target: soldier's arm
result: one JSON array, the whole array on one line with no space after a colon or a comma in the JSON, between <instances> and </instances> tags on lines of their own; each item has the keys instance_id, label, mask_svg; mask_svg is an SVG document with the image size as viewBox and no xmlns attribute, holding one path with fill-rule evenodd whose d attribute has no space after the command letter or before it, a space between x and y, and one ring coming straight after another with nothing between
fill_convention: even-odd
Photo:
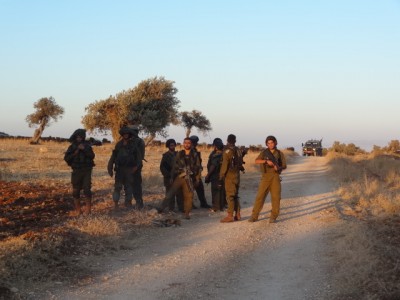
<instances>
[{"instance_id":1,"label":"soldier's arm","mask_svg":"<svg viewBox=\"0 0 400 300\"><path fill-rule=\"evenodd\" d=\"M223 155L222 163L219 175L219 179L222 180L224 179L229 167L230 157L229 155L230 151L231 150L224 150Z\"/></svg>"}]
</instances>

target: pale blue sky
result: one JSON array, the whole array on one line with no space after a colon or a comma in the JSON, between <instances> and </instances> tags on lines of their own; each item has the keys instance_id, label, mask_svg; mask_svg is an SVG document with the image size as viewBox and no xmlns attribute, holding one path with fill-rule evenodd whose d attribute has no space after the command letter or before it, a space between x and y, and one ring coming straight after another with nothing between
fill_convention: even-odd
<instances>
[{"instance_id":1,"label":"pale blue sky","mask_svg":"<svg viewBox=\"0 0 400 300\"><path fill-rule=\"evenodd\" d=\"M398 103L400 98L400 1L353 0L317 1L248 1L209 1L36 1L0 0L0 74L1 96L0 131L15 135L31 135L34 129L28 127L24 117L33 112L33 103L43 97L53 96L66 112L62 119L45 130L44 135L68 137L77 128L82 127L80 121L88 104L133 87L143 80L156 76L162 76L175 82L181 103L180 111L198 109L210 119L214 130L206 137L199 134L201 141L211 142L217 135L224 140L229 133L237 134L238 145L263 144L266 136L272 134L276 136L281 147L293 146L298 150L302 142L309 138L323 138L327 147L336 140L347 143L352 142L368 150L373 144L384 146L392 139L399 139ZM171 137L182 141L185 129L173 126L169 131Z\"/></svg>"}]
</instances>

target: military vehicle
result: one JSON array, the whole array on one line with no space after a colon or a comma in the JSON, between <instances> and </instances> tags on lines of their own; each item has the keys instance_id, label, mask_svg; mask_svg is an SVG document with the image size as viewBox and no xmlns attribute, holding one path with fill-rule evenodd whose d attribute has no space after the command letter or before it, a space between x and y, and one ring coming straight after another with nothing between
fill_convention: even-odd
<instances>
[{"instance_id":1,"label":"military vehicle","mask_svg":"<svg viewBox=\"0 0 400 300\"><path fill-rule=\"evenodd\" d=\"M302 144L302 152L303 156L322 156L323 150L322 143L322 139L320 140L311 139Z\"/></svg>"}]
</instances>

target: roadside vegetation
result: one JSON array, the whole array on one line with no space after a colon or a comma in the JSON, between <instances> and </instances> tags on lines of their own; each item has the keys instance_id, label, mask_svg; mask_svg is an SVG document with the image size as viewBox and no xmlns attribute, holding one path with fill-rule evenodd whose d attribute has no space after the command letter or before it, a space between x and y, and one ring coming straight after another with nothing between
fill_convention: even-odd
<instances>
[{"instance_id":1,"label":"roadside vegetation","mask_svg":"<svg viewBox=\"0 0 400 300\"><path fill-rule=\"evenodd\" d=\"M327 156L330 162L331 172L339 184L337 192L341 200L338 204L338 210L343 218L347 220L341 233L334 245L338 263L333 273L338 288L337 299L400 299L400 194L400 164L399 145L398 141L391 141L386 148L375 147L370 154L352 145L334 144Z\"/></svg>"}]
</instances>

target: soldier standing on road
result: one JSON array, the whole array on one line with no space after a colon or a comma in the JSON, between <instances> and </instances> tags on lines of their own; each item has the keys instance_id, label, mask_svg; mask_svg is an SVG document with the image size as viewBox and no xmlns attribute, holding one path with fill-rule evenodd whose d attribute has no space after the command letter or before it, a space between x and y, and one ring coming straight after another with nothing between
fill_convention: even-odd
<instances>
[{"instance_id":1,"label":"soldier standing on road","mask_svg":"<svg viewBox=\"0 0 400 300\"><path fill-rule=\"evenodd\" d=\"M213 140L214 150L210 154L209 159L207 164L207 168L208 172L205 178L205 183L211 183L212 205L211 212L223 211L225 206L225 192L224 187L222 183L219 179L219 175L221 167L222 161L222 155L224 146L222 140L218 138Z\"/></svg>"},{"instance_id":2,"label":"soldier standing on road","mask_svg":"<svg viewBox=\"0 0 400 300\"><path fill-rule=\"evenodd\" d=\"M86 129L77 129L71 136L69 140L71 143L65 154L64 159L72 169L71 180L73 190L74 206L75 211L70 214L72 216L77 216L81 214L80 192L82 189L85 197L85 203L86 205L84 213L89 215L91 211L91 198L92 200L91 184L92 170L94 166L94 161L95 155L91 146L88 142L85 141L86 135Z\"/></svg>"},{"instance_id":3,"label":"soldier standing on road","mask_svg":"<svg viewBox=\"0 0 400 300\"><path fill-rule=\"evenodd\" d=\"M277 144L277 139L273 136L268 136L266 139L266 144L267 148L259 154L254 163L261 165L262 176L260 182L257 194L254 203L251 218L247 221L254 222L258 220L258 216L262 209L266 198L269 192L271 193L271 214L269 219L269 223L275 223L280 211L281 189L281 182L280 175L281 171L287 167L284 154L276 148Z\"/></svg>"},{"instance_id":4,"label":"soldier standing on road","mask_svg":"<svg viewBox=\"0 0 400 300\"><path fill-rule=\"evenodd\" d=\"M166 142L166 147L169 149L163 155L160 164L160 170L164 178L164 184L166 191L166 196L170 189L175 178L171 178L171 173L176 155L177 155L176 146L176 141L173 139L168 139ZM183 200L182 189L178 189L177 194L169 199L172 201L168 205L169 211L173 211L175 207L175 200L176 200L179 211L183 213Z\"/></svg>"},{"instance_id":5,"label":"soldier standing on road","mask_svg":"<svg viewBox=\"0 0 400 300\"><path fill-rule=\"evenodd\" d=\"M227 138L227 144L223 152L222 164L219 175L219 180L224 182L226 196L226 200L228 205L227 216L219 221L223 223L232 222L235 220L241 220L239 198L240 172L243 167L243 159L241 151L238 147L235 146L236 140L236 135L230 134Z\"/></svg>"},{"instance_id":6,"label":"soldier standing on road","mask_svg":"<svg viewBox=\"0 0 400 300\"><path fill-rule=\"evenodd\" d=\"M145 144L144 140L139 137L139 127L135 125L129 127L132 131L132 139L135 145L138 150L139 160L139 166L137 171L133 175L132 192L136 202L136 208L141 210L144 206L143 200L142 181L142 174L143 162L145 159Z\"/></svg>"},{"instance_id":7,"label":"soldier standing on road","mask_svg":"<svg viewBox=\"0 0 400 300\"><path fill-rule=\"evenodd\" d=\"M192 143L190 138L185 138L183 144L184 149L178 152L175 158L171 174L171 178L175 178L170 189L158 210L160 213L165 210L179 189L182 189L184 201L184 215L185 219L190 219L190 214L192 207L194 190L201 180L201 167L200 160L196 151L192 147Z\"/></svg>"},{"instance_id":8,"label":"soldier standing on road","mask_svg":"<svg viewBox=\"0 0 400 300\"><path fill-rule=\"evenodd\" d=\"M205 192L203 183L201 179L201 177L198 185L195 189L197 194L198 200L199 198L201 208L211 208L211 207L207 202L205 196ZM202 161L201 154L198 150L197 147L199 139L198 136L194 135L190 136L190 138L192 142L192 147L197 154L200 160L201 170L202 171L203 170L202 165Z\"/></svg>"},{"instance_id":9,"label":"soldier standing on road","mask_svg":"<svg viewBox=\"0 0 400 300\"><path fill-rule=\"evenodd\" d=\"M138 151L132 139L132 131L127 127L122 127L119 132L122 138L116 145L109 160L107 169L110 176L112 177L115 170L115 181L113 195L113 199L116 210L119 206L120 195L122 188L124 188L125 194L125 205L128 209L132 207L132 185L134 173L138 170L140 164Z\"/></svg>"}]
</instances>

